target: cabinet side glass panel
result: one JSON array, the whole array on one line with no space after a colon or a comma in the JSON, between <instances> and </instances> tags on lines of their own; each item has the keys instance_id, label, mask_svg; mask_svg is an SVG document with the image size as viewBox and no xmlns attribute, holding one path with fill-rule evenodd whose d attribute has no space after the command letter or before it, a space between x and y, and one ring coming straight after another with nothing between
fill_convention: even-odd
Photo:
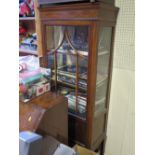
<instances>
[{"instance_id":1,"label":"cabinet side glass panel","mask_svg":"<svg viewBox=\"0 0 155 155\"><path fill-rule=\"evenodd\" d=\"M46 27L47 39L47 52L49 53L48 58L48 66L51 68L52 72L52 86L53 86L52 90L58 93L65 95L68 99L68 103L69 113L71 114L85 119L86 117L87 95L87 80L88 58L88 26L48 26Z\"/></svg>"},{"instance_id":2,"label":"cabinet side glass panel","mask_svg":"<svg viewBox=\"0 0 155 155\"><path fill-rule=\"evenodd\" d=\"M101 26L99 33L99 38L98 51L97 70L97 75L96 88L95 107L93 122L93 126L92 141L92 145L96 143L97 138L101 137L103 133L105 111L105 107L107 88L108 78L109 64L110 52L111 44L112 28L110 27L103 27Z\"/></svg>"},{"instance_id":3,"label":"cabinet side glass panel","mask_svg":"<svg viewBox=\"0 0 155 155\"><path fill-rule=\"evenodd\" d=\"M108 78L109 64L110 52L111 44L112 28L110 27L102 27L100 30L99 42L98 51L97 71L97 75L96 90L95 108L95 113L96 115L99 111L100 112L104 111L104 107L106 99L107 86Z\"/></svg>"}]
</instances>

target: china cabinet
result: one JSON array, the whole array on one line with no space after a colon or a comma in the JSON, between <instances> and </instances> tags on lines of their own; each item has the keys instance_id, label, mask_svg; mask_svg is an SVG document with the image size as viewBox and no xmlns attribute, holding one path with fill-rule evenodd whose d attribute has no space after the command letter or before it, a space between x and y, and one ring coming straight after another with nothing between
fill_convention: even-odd
<instances>
[{"instance_id":1,"label":"china cabinet","mask_svg":"<svg viewBox=\"0 0 155 155\"><path fill-rule=\"evenodd\" d=\"M113 5L98 2L94 3L90 3L81 3L58 5L39 5L38 8L40 16L42 41L43 51L43 56L41 64L46 67L51 68L52 75L51 76L51 91L58 94L62 94L68 98L69 131L69 140L70 144L78 143L94 150L101 149L101 154L102 154L106 138L106 128L108 113L110 90L111 77L112 63L114 30L117 16L118 8Z\"/></svg>"}]
</instances>

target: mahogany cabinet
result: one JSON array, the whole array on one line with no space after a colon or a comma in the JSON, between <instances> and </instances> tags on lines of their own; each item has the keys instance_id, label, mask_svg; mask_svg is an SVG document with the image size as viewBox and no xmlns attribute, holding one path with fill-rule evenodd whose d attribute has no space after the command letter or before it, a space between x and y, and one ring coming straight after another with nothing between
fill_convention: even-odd
<instances>
[{"instance_id":1,"label":"mahogany cabinet","mask_svg":"<svg viewBox=\"0 0 155 155\"><path fill-rule=\"evenodd\" d=\"M80 3L60 5L54 5L38 6L40 16L42 41L43 51L43 55L41 63L43 66L51 68L52 73L51 78L52 91L58 94L62 94L68 98L69 131L69 140L70 144L74 143L78 143L94 150L97 150L101 147L103 149L106 138L106 128L108 113L110 91L111 75L112 68L113 46L114 31L115 27L118 9L113 5L97 2L95 3Z\"/></svg>"}]
</instances>

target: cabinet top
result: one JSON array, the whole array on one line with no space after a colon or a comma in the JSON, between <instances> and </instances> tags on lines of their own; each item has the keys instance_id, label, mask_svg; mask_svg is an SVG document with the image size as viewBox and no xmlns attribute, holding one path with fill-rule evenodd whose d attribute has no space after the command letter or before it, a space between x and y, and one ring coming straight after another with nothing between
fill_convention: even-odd
<instances>
[{"instance_id":1,"label":"cabinet top","mask_svg":"<svg viewBox=\"0 0 155 155\"><path fill-rule=\"evenodd\" d=\"M38 7L40 14L40 18L42 21L45 20L100 20L114 22L116 21L117 14L118 12L118 8L113 5L108 4L101 2L96 2L94 3L81 3L58 5L52 5L42 6Z\"/></svg>"},{"instance_id":2,"label":"cabinet top","mask_svg":"<svg viewBox=\"0 0 155 155\"><path fill-rule=\"evenodd\" d=\"M69 10L67 9L71 10L76 9L74 10L87 9L95 9L93 8L102 9L109 9L114 10L112 9L117 9L117 7L113 6L115 5L105 3L103 2L96 2L92 3L87 2L83 3L69 3L61 5L62 4L56 5L39 5L36 7L40 9L39 10L43 11L44 10L52 10L50 11L54 10L52 11L57 10Z\"/></svg>"}]
</instances>

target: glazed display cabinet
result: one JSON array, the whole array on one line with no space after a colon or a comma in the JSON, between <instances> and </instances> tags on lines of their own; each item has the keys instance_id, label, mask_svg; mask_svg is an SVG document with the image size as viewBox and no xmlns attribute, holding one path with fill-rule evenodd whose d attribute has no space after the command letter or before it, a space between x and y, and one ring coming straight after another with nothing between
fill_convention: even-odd
<instances>
[{"instance_id":1,"label":"glazed display cabinet","mask_svg":"<svg viewBox=\"0 0 155 155\"><path fill-rule=\"evenodd\" d=\"M94 150L97 150L101 148L101 152L103 151L103 147L106 139L106 128L109 104L110 88L112 64L113 46L114 31L118 9L112 5L101 3L77 3L79 4L56 5L39 6L40 19L42 32L41 34L42 38L43 56L41 64L47 67L51 68L51 92L61 94L68 98L69 131L69 143L71 144L78 143Z\"/></svg>"}]
</instances>

